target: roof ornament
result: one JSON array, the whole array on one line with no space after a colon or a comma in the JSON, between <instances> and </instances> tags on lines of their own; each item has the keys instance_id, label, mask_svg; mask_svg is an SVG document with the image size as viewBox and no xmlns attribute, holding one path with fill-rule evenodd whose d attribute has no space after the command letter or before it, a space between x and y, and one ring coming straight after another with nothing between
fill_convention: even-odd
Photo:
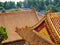
<instances>
[{"instance_id":1,"label":"roof ornament","mask_svg":"<svg viewBox=\"0 0 60 45\"><path fill-rule=\"evenodd\" d=\"M46 10L46 15L51 15L52 11L51 7L47 12Z\"/></svg>"},{"instance_id":2,"label":"roof ornament","mask_svg":"<svg viewBox=\"0 0 60 45\"><path fill-rule=\"evenodd\" d=\"M34 6L32 9L35 10Z\"/></svg>"}]
</instances>

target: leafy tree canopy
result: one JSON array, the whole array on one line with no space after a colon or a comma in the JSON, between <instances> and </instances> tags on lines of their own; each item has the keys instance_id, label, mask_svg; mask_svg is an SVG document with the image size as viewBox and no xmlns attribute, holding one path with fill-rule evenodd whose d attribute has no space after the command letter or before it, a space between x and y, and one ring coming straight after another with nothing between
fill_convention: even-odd
<instances>
[{"instance_id":1,"label":"leafy tree canopy","mask_svg":"<svg viewBox=\"0 0 60 45\"><path fill-rule=\"evenodd\" d=\"M3 45L1 43L2 41L7 39L8 38L6 30L6 28L2 26L0 28L0 45Z\"/></svg>"}]
</instances>

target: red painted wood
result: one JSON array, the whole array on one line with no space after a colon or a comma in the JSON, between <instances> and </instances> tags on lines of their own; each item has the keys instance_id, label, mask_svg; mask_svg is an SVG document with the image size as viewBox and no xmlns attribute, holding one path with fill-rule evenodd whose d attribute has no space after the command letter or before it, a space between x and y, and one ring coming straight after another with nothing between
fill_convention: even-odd
<instances>
[{"instance_id":1,"label":"red painted wood","mask_svg":"<svg viewBox=\"0 0 60 45\"><path fill-rule=\"evenodd\" d=\"M46 29L52 41L55 42L53 37L52 36L52 35L45 23L45 21L43 21L40 25L35 28L34 30L38 32L42 30L42 28L46 27Z\"/></svg>"},{"instance_id":2,"label":"red painted wood","mask_svg":"<svg viewBox=\"0 0 60 45\"><path fill-rule=\"evenodd\" d=\"M34 30L38 32L44 27L44 22L43 22L38 26L34 29Z\"/></svg>"}]
</instances>

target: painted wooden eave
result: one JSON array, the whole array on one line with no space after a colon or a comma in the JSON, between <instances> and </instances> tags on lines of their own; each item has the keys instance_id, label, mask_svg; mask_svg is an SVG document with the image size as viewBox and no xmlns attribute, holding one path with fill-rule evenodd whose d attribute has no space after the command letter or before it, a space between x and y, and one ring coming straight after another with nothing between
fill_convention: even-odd
<instances>
[{"instance_id":1,"label":"painted wooden eave","mask_svg":"<svg viewBox=\"0 0 60 45\"><path fill-rule=\"evenodd\" d=\"M47 15L46 18L47 18L46 21L48 22L49 26L50 30L51 28L51 34L52 32L55 42L55 43L59 45L58 42L60 42L60 37L56 30L56 29L53 24L50 17L52 15Z\"/></svg>"},{"instance_id":2,"label":"painted wooden eave","mask_svg":"<svg viewBox=\"0 0 60 45\"><path fill-rule=\"evenodd\" d=\"M41 35L37 33L39 32L37 32L34 30L33 29L34 34L35 32L36 34L37 35L43 39L51 44L55 45L56 44L51 41L47 39L45 39L47 38Z\"/></svg>"},{"instance_id":3,"label":"painted wooden eave","mask_svg":"<svg viewBox=\"0 0 60 45\"><path fill-rule=\"evenodd\" d=\"M38 26L45 20L46 16L45 16L39 20L38 23L37 23L33 26L30 28L32 29L36 28Z\"/></svg>"}]
</instances>

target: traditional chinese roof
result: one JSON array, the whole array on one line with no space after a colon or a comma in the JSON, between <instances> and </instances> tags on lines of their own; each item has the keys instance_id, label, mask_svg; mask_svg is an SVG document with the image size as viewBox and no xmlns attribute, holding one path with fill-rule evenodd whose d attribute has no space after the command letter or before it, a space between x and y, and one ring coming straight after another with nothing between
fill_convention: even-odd
<instances>
[{"instance_id":1,"label":"traditional chinese roof","mask_svg":"<svg viewBox=\"0 0 60 45\"><path fill-rule=\"evenodd\" d=\"M2 42L4 43L18 40L19 40L23 39L15 32L16 28L17 27L21 27L19 28L24 27L27 25L29 27L33 26L34 25L38 22L38 18L37 17L34 9L30 10L24 11L13 12L10 12L0 13L0 26L5 26L7 30L8 35L8 39L5 41Z\"/></svg>"},{"instance_id":2,"label":"traditional chinese roof","mask_svg":"<svg viewBox=\"0 0 60 45\"><path fill-rule=\"evenodd\" d=\"M40 13L37 13L37 16L39 20L44 17L44 15Z\"/></svg>"},{"instance_id":3,"label":"traditional chinese roof","mask_svg":"<svg viewBox=\"0 0 60 45\"><path fill-rule=\"evenodd\" d=\"M26 26L25 28L18 28L17 26L16 31L21 37L22 35L22 39L23 38L32 45L56 45L54 43L49 41L43 36L43 37L40 35L35 31L29 27Z\"/></svg>"},{"instance_id":4,"label":"traditional chinese roof","mask_svg":"<svg viewBox=\"0 0 60 45\"><path fill-rule=\"evenodd\" d=\"M49 42L49 45L55 45L55 44L58 44L59 45L60 44L60 39L58 34L55 28L54 27L52 22L50 16L56 13L51 13L50 10L47 13L43 18L41 18L41 20L38 23L33 26L29 28L28 26L27 28L21 28L19 27L16 29L16 31L18 34L21 35L24 39L33 44L36 45L36 44L41 45L42 44L42 45L48 45ZM42 35L38 34L34 29L37 28L43 21L45 25L48 27L49 33L50 35L49 35L52 38L53 41L47 39L48 38ZM27 35L28 33L29 35ZM41 39L43 39L42 41ZM53 42L53 41L55 41ZM43 25L43 24L42 24ZM41 43L40 43L41 42Z\"/></svg>"},{"instance_id":5,"label":"traditional chinese roof","mask_svg":"<svg viewBox=\"0 0 60 45\"><path fill-rule=\"evenodd\" d=\"M44 20L45 22L45 23L47 26L49 30L51 37L53 37L53 39L56 44L60 44L60 12L56 13L53 13L49 10L46 14L37 24L32 27L32 29L34 29L40 25ZM44 37L44 36L43 35L43 37Z\"/></svg>"},{"instance_id":6,"label":"traditional chinese roof","mask_svg":"<svg viewBox=\"0 0 60 45\"><path fill-rule=\"evenodd\" d=\"M50 16L50 18L55 28L59 35L60 37L60 11L59 13L55 13Z\"/></svg>"}]
</instances>

